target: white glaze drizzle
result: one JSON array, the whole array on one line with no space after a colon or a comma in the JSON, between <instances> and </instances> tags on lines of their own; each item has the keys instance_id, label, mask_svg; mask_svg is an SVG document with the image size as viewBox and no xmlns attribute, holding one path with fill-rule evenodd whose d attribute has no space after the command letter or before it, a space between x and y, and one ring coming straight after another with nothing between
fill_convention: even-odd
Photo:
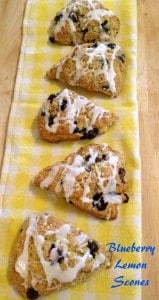
<instances>
[{"instance_id":1,"label":"white glaze drizzle","mask_svg":"<svg viewBox=\"0 0 159 300\"><path fill-rule=\"evenodd\" d=\"M116 75L114 67L114 63L116 56L117 53L120 49L119 45L116 45L115 50L114 48L113 52L110 62L110 67L108 69L108 78L110 89L112 92L113 93L117 92L116 91L115 79Z\"/></svg>"},{"instance_id":2,"label":"white glaze drizzle","mask_svg":"<svg viewBox=\"0 0 159 300\"><path fill-rule=\"evenodd\" d=\"M63 15L61 17L58 21L56 25L55 26L53 21L49 29L50 35L54 29L54 35L56 40L56 35L61 31L64 26L65 28L66 23L68 23L70 28L70 33L72 36L73 42L76 43L76 25L73 21L69 16L71 12L76 12L77 9L79 5L80 5L84 6L87 10L87 11L84 16L80 17L82 21L84 29L90 21L94 20L98 22L100 27L100 32L101 32L100 36L101 40L110 38L109 37L109 35L105 33L101 25L101 18L105 16L110 16L108 17L115 16L113 12L107 9L102 9L96 8L96 4L98 3L91 0L86 1L80 0L76 1L71 1L67 6L62 9L59 13Z\"/></svg>"},{"instance_id":3,"label":"white glaze drizzle","mask_svg":"<svg viewBox=\"0 0 159 300\"><path fill-rule=\"evenodd\" d=\"M64 120L63 121L64 123L69 125L69 132L71 135L76 127L76 124L74 123L77 119L81 111L81 109L87 109L85 110L91 112L92 116L90 120L85 113L85 119L87 130L90 130L94 127L92 127L98 119L102 118L106 113L109 118L109 111L102 108L96 105L90 101L85 97L77 94L72 94L71 90L65 89L56 97L57 101L59 101L59 106L61 106L63 99L67 99L67 105L65 109L65 114L61 113L61 111L58 112L57 115L54 119L54 123L50 126L48 124L49 117L50 115L49 110L50 104L48 100L42 109L44 113L45 111L45 126L46 130L55 133L60 125L60 121Z\"/></svg>"},{"instance_id":4,"label":"white glaze drizzle","mask_svg":"<svg viewBox=\"0 0 159 300\"><path fill-rule=\"evenodd\" d=\"M117 165L119 160L118 155L114 152L109 150L107 155L107 159L100 162L96 163L96 159L98 156L98 151L90 147L89 152L90 157L87 162L80 154L76 154L74 159L72 163L70 163L69 159L65 161L62 165L65 170L63 174L62 183L64 190L64 196L67 202L69 202L71 196L74 192L74 186L76 182L78 176L83 173L93 164L95 168L96 176L97 180L96 180L98 188L102 191L104 200L105 202L114 203L121 203L122 201L121 195L116 194L116 185ZM84 185L83 191L83 195L81 197L81 201L85 203L89 203L94 200L90 197L88 195L90 191L91 175L90 171L89 174ZM105 168L110 167L111 169L111 173L109 177L102 177L101 168ZM51 177L54 181L54 176L50 175L51 171L46 178L42 181L40 187L44 186L43 181L45 182L45 188L49 187L46 185L47 181L50 183ZM105 144L103 144L103 150L108 146ZM108 183L105 185L105 181Z\"/></svg>"},{"instance_id":5,"label":"white glaze drizzle","mask_svg":"<svg viewBox=\"0 0 159 300\"><path fill-rule=\"evenodd\" d=\"M48 175L44 180L40 182L40 186L42 189L47 188L48 188L48 187L52 182L52 178L56 178L55 177L57 174L59 170L60 167L61 169L61 164L59 163L60 164L56 164L56 165L51 167L51 170L50 170Z\"/></svg>"},{"instance_id":6,"label":"white glaze drizzle","mask_svg":"<svg viewBox=\"0 0 159 300\"><path fill-rule=\"evenodd\" d=\"M92 10L88 12L87 17L90 19L88 20L92 19L97 21L100 22L102 17L107 16L105 15L110 16L114 16L114 13L112 11L108 10L100 9L96 9L98 10Z\"/></svg>"},{"instance_id":7,"label":"white glaze drizzle","mask_svg":"<svg viewBox=\"0 0 159 300\"><path fill-rule=\"evenodd\" d=\"M106 81L108 86L113 95L116 91L116 86L115 81L116 73L114 67L114 60L115 62L117 52L120 50L120 46L116 44L117 45L113 48L115 49L110 49L107 45L100 42L98 42L96 48L90 47L84 47L81 45L76 46L73 58L70 54L70 58L75 62L76 66L76 70L74 74L73 80L69 80L69 84L73 86L78 86L78 82L81 77L90 72L89 68L84 69L81 62L81 58L85 55L89 56L88 57L87 65L91 64L96 57L101 58L103 62L103 67L98 71L94 71L94 74L95 78L100 75L104 75ZM56 79L59 79L62 69L63 65L68 57L64 58L61 62L56 65ZM108 63L107 59L109 59L109 63Z\"/></svg>"},{"instance_id":8,"label":"white glaze drizzle","mask_svg":"<svg viewBox=\"0 0 159 300\"><path fill-rule=\"evenodd\" d=\"M89 174L89 176L86 180L84 188L83 194L81 198L82 202L87 203L91 203L92 201L92 199L91 199L87 196L90 192L90 185L91 181L91 177Z\"/></svg>"},{"instance_id":9,"label":"white glaze drizzle","mask_svg":"<svg viewBox=\"0 0 159 300\"><path fill-rule=\"evenodd\" d=\"M70 196L73 194L74 189L74 185L76 181L76 177L82 173L85 172L84 160L82 156L78 155L76 155L74 160L72 164L71 165L67 164L66 163L66 167L67 171L66 174L64 178L63 185L64 188L66 201L69 201Z\"/></svg>"},{"instance_id":10,"label":"white glaze drizzle","mask_svg":"<svg viewBox=\"0 0 159 300\"><path fill-rule=\"evenodd\" d=\"M29 221L29 225L26 232L26 238L25 238L23 251L22 253L18 258L15 265L15 270L20 274L23 279L24 277L24 286L27 287L26 280L27 282L28 268L28 249L30 238L30 237L34 235L35 231L36 217L35 219L34 215L31 215Z\"/></svg>"},{"instance_id":11,"label":"white glaze drizzle","mask_svg":"<svg viewBox=\"0 0 159 300\"><path fill-rule=\"evenodd\" d=\"M104 263L106 258L105 257L102 253L100 253L96 255L96 259L93 264L93 268L96 269L98 269L100 265Z\"/></svg>"},{"instance_id":12,"label":"white glaze drizzle","mask_svg":"<svg viewBox=\"0 0 159 300\"><path fill-rule=\"evenodd\" d=\"M87 241L88 243L88 238L87 234L86 234L82 232L81 231L79 235L75 237L75 239L77 246L82 247L80 246L86 245Z\"/></svg>"},{"instance_id":13,"label":"white glaze drizzle","mask_svg":"<svg viewBox=\"0 0 159 300\"><path fill-rule=\"evenodd\" d=\"M69 253L69 243L68 235L71 231L71 227L69 224L65 224L61 225L58 229L52 230L47 230L47 228L42 236L38 232L37 225L40 218L44 220L46 226L46 219L49 215L40 214L38 215L32 214L29 219L29 222L24 243L24 246L21 254L18 258L15 265L15 269L20 275L24 280L24 285L27 289L28 264L28 250L30 239L33 238L33 242L35 246L37 253L44 270L48 284L48 287L50 287L53 279L57 279L59 282L64 283L73 281L76 277L78 272L85 267L86 262L88 258L93 258L88 247L87 248L88 237L86 234L82 233L75 237L75 241L77 248L82 250L83 255L78 255ZM62 254L65 258L65 264L67 264L69 255L75 261L75 265L72 267L67 266L67 270L62 270L59 263L57 261L57 252L54 250L61 246L63 250ZM53 249L51 249L49 261L44 258L43 248L45 241L45 236L48 235L55 236L55 245ZM97 254L95 259L93 259L92 270L100 266L104 261L104 259L99 258L99 254ZM32 274L32 286L35 287L38 278L38 274ZM43 219L43 215L45 218Z\"/></svg>"}]
</instances>

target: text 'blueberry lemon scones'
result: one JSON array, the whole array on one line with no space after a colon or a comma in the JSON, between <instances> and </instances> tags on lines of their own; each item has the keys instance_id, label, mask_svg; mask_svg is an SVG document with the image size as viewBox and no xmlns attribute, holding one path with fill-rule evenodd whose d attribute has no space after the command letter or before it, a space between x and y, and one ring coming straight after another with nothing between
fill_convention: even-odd
<instances>
[{"instance_id":1,"label":"text 'blueberry lemon scones'","mask_svg":"<svg viewBox=\"0 0 159 300\"><path fill-rule=\"evenodd\" d=\"M36 186L40 186L43 190L45 188L54 192L58 195L65 198L66 201L85 211L87 211L97 217L109 220L117 218L119 204L123 202L128 202L129 197L125 193L127 189L127 183L125 179L125 173L126 173L122 158L119 152L112 150L107 144L91 144L82 147L76 152L68 156L64 161L56 163L55 164L44 169L35 177L34 182Z\"/></svg>"},{"instance_id":2,"label":"text 'blueberry lemon scones'","mask_svg":"<svg viewBox=\"0 0 159 300\"><path fill-rule=\"evenodd\" d=\"M49 30L50 42L57 42L61 44L69 45L76 44L76 43L80 44L88 42L101 41L107 41L115 37L119 31L120 25L119 19L115 16L113 12L109 10L104 8L103 5L96 1L92 0L75 0L70 2L67 6L57 13L50 26Z\"/></svg>"},{"instance_id":3,"label":"text 'blueberry lemon scones'","mask_svg":"<svg viewBox=\"0 0 159 300\"><path fill-rule=\"evenodd\" d=\"M40 133L41 138L50 142L54 142L74 140L83 139L91 139L105 132L108 126L110 126L116 118L114 114L96 105L90 101L85 97L80 95L68 89L65 89L59 93L49 95L47 102L43 106L38 118L39 127Z\"/></svg>"},{"instance_id":4,"label":"text 'blueberry lemon scones'","mask_svg":"<svg viewBox=\"0 0 159 300\"><path fill-rule=\"evenodd\" d=\"M91 275L94 270L101 268L107 268L111 266L111 254L107 251L105 247L101 245L97 242L91 239L82 231L60 221L47 212L42 214L32 214L26 222L23 225L20 231L18 239L14 249L14 262L12 270L12 278L17 288L23 295L29 299L35 299L39 296L46 295L59 290L67 288L75 284L86 280L89 275Z\"/></svg>"},{"instance_id":5,"label":"text 'blueberry lemon scones'","mask_svg":"<svg viewBox=\"0 0 159 300\"><path fill-rule=\"evenodd\" d=\"M68 84L71 86L77 86L93 91L97 91L101 92L110 96L116 96L119 92L121 88L123 78L123 74L125 69L125 57L120 48L117 44L113 43L104 43L97 43L78 45L76 46L71 53L64 58L57 64L52 67L46 74L47 78L52 80L55 79Z\"/></svg>"}]
</instances>

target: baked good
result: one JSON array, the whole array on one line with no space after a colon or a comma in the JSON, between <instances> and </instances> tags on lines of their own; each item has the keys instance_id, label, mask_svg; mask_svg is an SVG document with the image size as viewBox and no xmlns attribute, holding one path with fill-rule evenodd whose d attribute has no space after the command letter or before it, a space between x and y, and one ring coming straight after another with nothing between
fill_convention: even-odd
<instances>
[{"instance_id":1,"label":"baked good","mask_svg":"<svg viewBox=\"0 0 159 300\"><path fill-rule=\"evenodd\" d=\"M107 9L105 9L103 5L97 1L91 0L80 0L76 1L72 1L60 11L56 15L52 21L49 30L49 38L51 42L57 42L61 44L70 45L78 43L79 44L90 42L99 41L107 41L115 37L119 30L120 26L120 22L113 12Z\"/></svg>"},{"instance_id":2,"label":"baked good","mask_svg":"<svg viewBox=\"0 0 159 300\"><path fill-rule=\"evenodd\" d=\"M106 247L101 245L97 242L89 238L88 235L68 224L63 223L48 213L44 213L42 214L33 214L26 220L21 229L14 249L13 260L13 264L11 274L13 281L17 288L23 295L29 299L35 299L39 296L46 295L59 290L67 288L75 284L86 280L89 275L91 275L94 270L101 268L107 268L111 266L111 254L106 249Z\"/></svg>"},{"instance_id":3,"label":"baked good","mask_svg":"<svg viewBox=\"0 0 159 300\"><path fill-rule=\"evenodd\" d=\"M116 117L114 114L96 105L90 101L85 97L78 94L68 89L63 89L60 93L52 94L48 97L48 100L44 104L39 114L38 118L38 122L40 134L41 138L50 142L55 142L76 140L83 139L92 139L97 135L105 132L108 126L110 126Z\"/></svg>"},{"instance_id":4,"label":"baked good","mask_svg":"<svg viewBox=\"0 0 159 300\"><path fill-rule=\"evenodd\" d=\"M91 144L81 147L78 151L67 156L64 161L58 162L51 166L45 168L35 177L34 182L36 186L51 190L61 197L65 198L65 200L81 209L101 218L108 220L115 219L117 216L119 203L127 202L129 198L126 193L127 187L127 183L125 177L125 173L126 173L122 157L119 152L112 150L107 144Z\"/></svg>"},{"instance_id":5,"label":"baked good","mask_svg":"<svg viewBox=\"0 0 159 300\"><path fill-rule=\"evenodd\" d=\"M120 48L117 44L113 43L107 43L95 42L95 43L79 45L76 46L71 53L64 58L58 63L54 65L46 74L47 78L52 80L56 79L62 82L71 86L77 86L93 91L101 92L110 96L117 96L121 88L123 78L123 74L125 69L125 57Z\"/></svg>"}]
</instances>

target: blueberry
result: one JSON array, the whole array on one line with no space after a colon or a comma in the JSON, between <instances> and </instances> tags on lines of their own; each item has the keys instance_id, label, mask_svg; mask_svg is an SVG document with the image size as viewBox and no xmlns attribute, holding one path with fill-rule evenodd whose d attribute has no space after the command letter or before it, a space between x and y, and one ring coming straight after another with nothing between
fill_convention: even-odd
<instances>
[{"instance_id":1,"label":"blueberry","mask_svg":"<svg viewBox=\"0 0 159 300\"><path fill-rule=\"evenodd\" d=\"M54 20L56 23L57 25L58 21L64 16L61 14L59 14L55 16Z\"/></svg>"},{"instance_id":2,"label":"blueberry","mask_svg":"<svg viewBox=\"0 0 159 300\"><path fill-rule=\"evenodd\" d=\"M58 263L62 263L62 262L64 259L63 255L62 257L63 250L59 249L57 249L57 253L59 257L58 257L57 261Z\"/></svg>"},{"instance_id":3,"label":"blueberry","mask_svg":"<svg viewBox=\"0 0 159 300\"><path fill-rule=\"evenodd\" d=\"M121 169L120 167L118 173L121 180L122 181L124 181L124 178L126 173L125 169L121 167Z\"/></svg>"},{"instance_id":4,"label":"blueberry","mask_svg":"<svg viewBox=\"0 0 159 300\"><path fill-rule=\"evenodd\" d=\"M53 243L50 248L50 251L54 248L56 247L54 243Z\"/></svg>"},{"instance_id":5,"label":"blueberry","mask_svg":"<svg viewBox=\"0 0 159 300\"><path fill-rule=\"evenodd\" d=\"M105 210L108 204L108 202L104 202L103 193L96 193L93 197L93 207L95 207L98 211L102 211Z\"/></svg>"},{"instance_id":6,"label":"blueberry","mask_svg":"<svg viewBox=\"0 0 159 300\"><path fill-rule=\"evenodd\" d=\"M59 257L57 261L58 263L62 263L64 261L64 257L62 256L60 257Z\"/></svg>"},{"instance_id":7,"label":"blueberry","mask_svg":"<svg viewBox=\"0 0 159 300\"><path fill-rule=\"evenodd\" d=\"M55 98L57 96L54 94L50 94L47 100L51 100Z\"/></svg>"},{"instance_id":8,"label":"blueberry","mask_svg":"<svg viewBox=\"0 0 159 300\"><path fill-rule=\"evenodd\" d=\"M77 127L76 127L73 132L74 133L82 133L83 135L79 138L81 139L85 139L87 134L86 132L86 128L80 129Z\"/></svg>"},{"instance_id":9,"label":"blueberry","mask_svg":"<svg viewBox=\"0 0 159 300\"><path fill-rule=\"evenodd\" d=\"M103 87L102 85L102 90L105 91L109 89L109 85L104 85Z\"/></svg>"},{"instance_id":10,"label":"blueberry","mask_svg":"<svg viewBox=\"0 0 159 300\"><path fill-rule=\"evenodd\" d=\"M41 116L45 116L45 112L41 112Z\"/></svg>"},{"instance_id":11,"label":"blueberry","mask_svg":"<svg viewBox=\"0 0 159 300\"><path fill-rule=\"evenodd\" d=\"M82 30L82 32L84 35L88 32L88 28L86 28Z\"/></svg>"},{"instance_id":12,"label":"blueberry","mask_svg":"<svg viewBox=\"0 0 159 300\"><path fill-rule=\"evenodd\" d=\"M78 127L76 127L73 132L74 133L79 133L80 131Z\"/></svg>"},{"instance_id":13,"label":"blueberry","mask_svg":"<svg viewBox=\"0 0 159 300\"><path fill-rule=\"evenodd\" d=\"M116 48L116 44L114 43L109 43L107 46L112 49L115 49Z\"/></svg>"},{"instance_id":14,"label":"blueberry","mask_svg":"<svg viewBox=\"0 0 159 300\"><path fill-rule=\"evenodd\" d=\"M56 247L54 243L53 243L50 248L49 251L49 255L51 251L51 250Z\"/></svg>"},{"instance_id":15,"label":"blueberry","mask_svg":"<svg viewBox=\"0 0 159 300\"><path fill-rule=\"evenodd\" d=\"M52 43L56 42L54 41L56 40L52 37L49 37L49 41Z\"/></svg>"},{"instance_id":16,"label":"blueberry","mask_svg":"<svg viewBox=\"0 0 159 300\"><path fill-rule=\"evenodd\" d=\"M104 193L97 193L93 196L93 200L97 201L98 200L100 199L103 194Z\"/></svg>"},{"instance_id":17,"label":"blueberry","mask_svg":"<svg viewBox=\"0 0 159 300\"><path fill-rule=\"evenodd\" d=\"M71 45L74 46L77 44L73 41L71 41Z\"/></svg>"},{"instance_id":18,"label":"blueberry","mask_svg":"<svg viewBox=\"0 0 159 300\"><path fill-rule=\"evenodd\" d=\"M101 162L102 160L103 159L97 156L95 160L96 164L97 162Z\"/></svg>"},{"instance_id":19,"label":"blueberry","mask_svg":"<svg viewBox=\"0 0 159 300\"><path fill-rule=\"evenodd\" d=\"M88 131L87 134L85 131L82 137L80 138L83 139L92 139L96 137L98 133L98 128L93 128L93 129Z\"/></svg>"},{"instance_id":20,"label":"blueberry","mask_svg":"<svg viewBox=\"0 0 159 300\"><path fill-rule=\"evenodd\" d=\"M49 126L53 125L54 121L54 117L52 116L50 116L48 122L48 126Z\"/></svg>"},{"instance_id":21,"label":"blueberry","mask_svg":"<svg viewBox=\"0 0 159 300\"><path fill-rule=\"evenodd\" d=\"M117 58L123 63L125 63L125 56L123 55L118 55Z\"/></svg>"},{"instance_id":22,"label":"blueberry","mask_svg":"<svg viewBox=\"0 0 159 300\"><path fill-rule=\"evenodd\" d=\"M89 161L89 160L91 156L89 153L87 156L86 154L85 160L88 161Z\"/></svg>"},{"instance_id":23,"label":"blueberry","mask_svg":"<svg viewBox=\"0 0 159 300\"><path fill-rule=\"evenodd\" d=\"M103 28L106 33L110 30L108 28L104 27Z\"/></svg>"},{"instance_id":24,"label":"blueberry","mask_svg":"<svg viewBox=\"0 0 159 300\"><path fill-rule=\"evenodd\" d=\"M39 296L38 292L33 288L28 288L26 294L27 298L30 299L37 299Z\"/></svg>"},{"instance_id":25,"label":"blueberry","mask_svg":"<svg viewBox=\"0 0 159 300\"><path fill-rule=\"evenodd\" d=\"M63 99L60 109L62 110L60 111L64 111L67 106L67 99Z\"/></svg>"},{"instance_id":26,"label":"blueberry","mask_svg":"<svg viewBox=\"0 0 159 300\"><path fill-rule=\"evenodd\" d=\"M47 100L51 102L49 103L52 103L54 98L56 98L57 94L50 94Z\"/></svg>"},{"instance_id":27,"label":"blueberry","mask_svg":"<svg viewBox=\"0 0 159 300\"><path fill-rule=\"evenodd\" d=\"M102 211L105 210L108 204L108 202L104 202L104 200L102 196L95 206L98 210L98 211Z\"/></svg>"},{"instance_id":28,"label":"blueberry","mask_svg":"<svg viewBox=\"0 0 159 300\"><path fill-rule=\"evenodd\" d=\"M97 48L98 47L98 43L96 41L94 44L93 43L91 47L93 48Z\"/></svg>"},{"instance_id":29,"label":"blueberry","mask_svg":"<svg viewBox=\"0 0 159 300\"><path fill-rule=\"evenodd\" d=\"M79 21L79 17L78 16L75 12L71 12L69 15L69 17L73 22L77 23Z\"/></svg>"},{"instance_id":30,"label":"blueberry","mask_svg":"<svg viewBox=\"0 0 159 300\"><path fill-rule=\"evenodd\" d=\"M108 22L106 19L101 25L105 32L107 33L109 30L106 25Z\"/></svg>"},{"instance_id":31,"label":"blueberry","mask_svg":"<svg viewBox=\"0 0 159 300\"><path fill-rule=\"evenodd\" d=\"M90 253L93 257L94 259L96 254L97 253L99 248L98 247L97 243L93 240L94 241L88 241L87 247L90 249Z\"/></svg>"},{"instance_id":32,"label":"blueberry","mask_svg":"<svg viewBox=\"0 0 159 300\"><path fill-rule=\"evenodd\" d=\"M57 249L57 252L59 256L62 256L63 251L61 249Z\"/></svg>"},{"instance_id":33,"label":"blueberry","mask_svg":"<svg viewBox=\"0 0 159 300\"><path fill-rule=\"evenodd\" d=\"M102 24L101 22L101 25L102 27L106 25L108 22L106 19Z\"/></svg>"},{"instance_id":34,"label":"blueberry","mask_svg":"<svg viewBox=\"0 0 159 300\"><path fill-rule=\"evenodd\" d=\"M129 200L129 196L126 194L124 194L125 198L123 202L124 203L128 203Z\"/></svg>"}]
</instances>

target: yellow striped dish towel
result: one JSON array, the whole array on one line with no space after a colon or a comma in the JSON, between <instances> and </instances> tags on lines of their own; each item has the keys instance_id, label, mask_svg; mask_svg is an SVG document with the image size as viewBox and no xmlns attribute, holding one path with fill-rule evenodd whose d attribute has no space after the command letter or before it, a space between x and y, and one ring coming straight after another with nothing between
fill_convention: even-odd
<instances>
[{"instance_id":1,"label":"yellow striped dish towel","mask_svg":"<svg viewBox=\"0 0 159 300\"><path fill-rule=\"evenodd\" d=\"M125 158L129 185L129 193L130 199L129 203L120 206L119 215L115 221L109 222L97 219L90 215L75 212L66 202L60 199L52 201L52 193L36 189L32 186L31 182L35 175L43 168L63 159L72 152L77 150L81 146L89 143L89 141L67 142L59 144L51 144L40 140L36 120L39 109L49 94L60 91L61 87L58 82L48 82L45 78L46 71L63 56L70 51L71 47L56 45L51 45L47 42L48 38L47 31L51 20L60 9L67 3L63 0L28 0L26 7L23 25L23 38L13 101L10 116L8 133L0 187L0 201L1 205L0 224L0 235L1 239L0 254L0 299L7 299L18 300L23 298L15 292L12 286L8 276L12 250L18 230L23 220L32 212L52 211L55 216L80 228L94 238L104 244L112 243L119 250L123 247L131 247L131 252L115 252L112 269L99 271L86 282L64 291L46 297L45 299L54 299L59 300L63 299L72 300L76 299L85 300L124 300L141 299L141 286L125 284L133 280L140 280L141 272L140 268L121 268L115 264L120 261L121 266L125 263L141 263L140 253L136 252L133 247L141 245L141 201L140 178L139 138L138 119L138 111L136 89L136 62L137 58L136 51L137 40L136 15L136 1L118 0L102 0L104 6L114 11L121 21L121 29L117 40L125 52L127 60L127 72L123 90L117 99L108 99L104 96L90 93L81 89L80 93L89 98L95 103L116 113L119 118L107 133L96 138L94 142L100 143L104 142L123 153Z\"/></svg>"}]
</instances>

